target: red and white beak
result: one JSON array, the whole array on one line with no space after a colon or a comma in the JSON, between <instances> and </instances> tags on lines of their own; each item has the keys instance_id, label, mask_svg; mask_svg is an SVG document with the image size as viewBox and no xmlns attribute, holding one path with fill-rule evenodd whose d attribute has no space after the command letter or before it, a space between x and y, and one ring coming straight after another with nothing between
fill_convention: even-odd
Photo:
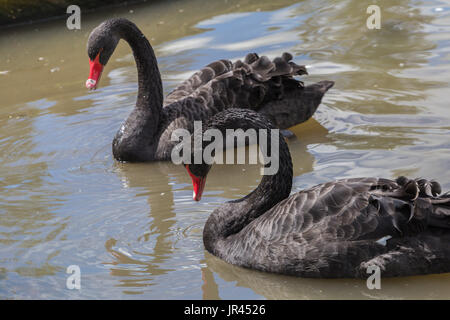
<instances>
[{"instance_id":1,"label":"red and white beak","mask_svg":"<svg viewBox=\"0 0 450 320\"><path fill-rule=\"evenodd\" d=\"M193 199L196 201L200 201L206 182L206 177L198 177L193 174L190 170L188 165L185 166L188 172L191 177L193 185Z\"/></svg>"},{"instance_id":2,"label":"red and white beak","mask_svg":"<svg viewBox=\"0 0 450 320\"><path fill-rule=\"evenodd\" d=\"M96 57L94 61L90 60L89 61L90 67L90 71L88 80L86 82L86 87L91 90L95 90L102 73L104 67L99 61L100 52Z\"/></svg>"}]
</instances>

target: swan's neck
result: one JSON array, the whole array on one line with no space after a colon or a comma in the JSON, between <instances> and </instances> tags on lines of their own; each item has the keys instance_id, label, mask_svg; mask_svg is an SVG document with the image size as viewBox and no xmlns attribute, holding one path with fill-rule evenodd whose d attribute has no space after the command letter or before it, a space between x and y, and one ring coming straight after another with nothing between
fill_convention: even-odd
<instances>
[{"instance_id":1,"label":"swan's neck","mask_svg":"<svg viewBox=\"0 0 450 320\"><path fill-rule=\"evenodd\" d=\"M273 175L264 175L259 185L253 192L241 199L226 203L214 211L206 222L203 235L204 243L207 250L212 253L217 253L216 248L217 242L239 232L252 221L260 216L269 210L278 203L288 197L291 191L293 174L291 157L284 138L280 134L279 141L279 169L277 173Z\"/></svg>"},{"instance_id":2,"label":"swan's neck","mask_svg":"<svg viewBox=\"0 0 450 320\"><path fill-rule=\"evenodd\" d=\"M161 77L154 52L149 42L139 29L133 23L124 23L118 26L118 30L119 36L126 41L127 41L132 49L136 63L138 74L138 94L136 104L136 110L141 113L145 113L146 117L151 117L152 123L154 123L156 128L159 121L159 117L163 102L163 94Z\"/></svg>"}]
</instances>

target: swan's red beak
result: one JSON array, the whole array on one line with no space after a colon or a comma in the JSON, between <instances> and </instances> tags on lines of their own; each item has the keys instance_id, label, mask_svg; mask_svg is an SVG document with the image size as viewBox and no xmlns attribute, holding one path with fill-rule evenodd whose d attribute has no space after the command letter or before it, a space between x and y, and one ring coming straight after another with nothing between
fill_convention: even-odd
<instances>
[{"instance_id":1,"label":"swan's red beak","mask_svg":"<svg viewBox=\"0 0 450 320\"><path fill-rule=\"evenodd\" d=\"M206 182L206 177L199 177L193 174L190 170L188 165L185 165L186 168L192 180L193 186L193 199L196 201L200 201Z\"/></svg>"},{"instance_id":2,"label":"swan's red beak","mask_svg":"<svg viewBox=\"0 0 450 320\"><path fill-rule=\"evenodd\" d=\"M90 67L90 71L88 80L86 82L86 87L91 90L96 89L96 88L104 67L99 61L99 59L100 53L99 53L94 60L95 61L89 60Z\"/></svg>"}]
</instances>

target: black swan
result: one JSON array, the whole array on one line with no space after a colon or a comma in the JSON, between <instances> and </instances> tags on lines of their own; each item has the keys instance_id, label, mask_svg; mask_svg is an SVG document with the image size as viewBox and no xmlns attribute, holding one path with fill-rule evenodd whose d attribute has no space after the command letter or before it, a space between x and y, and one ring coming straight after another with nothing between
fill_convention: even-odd
<instances>
[{"instance_id":1,"label":"black swan","mask_svg":"<svg viewBox=\"0 0 450 320\"><path fill-rule=\"evenodd\" d=\"M103 22L91 32L88 41L88 54L90 61L90 74L85 86L90 89L96 88L104 67L113 53L120 39L124 39L132 48L138 71L138 94L135 108L118 131L113 141L113 155L117 160L132 161L169 160L173 146L178 143L171 140L171 133L178 128L183 128L193 132L193 121L198 120L205 121L213 115L227 108L250 108L265 114L282 130L309 119L316 110L325 92L335 84L331 81L323 81L304 87L302 82L294 79L293 76L307 74L305 67L291 62L292 54L286 53L272 61L266 57L251 53L246 56L244 61L219 60L210 64L182 83L168 95L164 102L160 74L154 52L149 42L135 24L124 18L115 18Z\"/></svg>"},{"instance_id":2,"label":"black swan","mask_svg":"<svg viewBox=\"0 0 450 320\"><path fill-rule=\"evenodd\" d=\"M354 178L329 182L290 195L293 175L291 156L284 138L279 135L279 169L276 174L263 176L258 187L244 198L225 203L213 211L207 220L203 233L204 247L212 254L232 264L268 272L307 277L336 278L368 278L373 270L367 270L369 266L379 266L381 277L404 276L433 273L450 272L450 193L439 196L442 190L438 182L421 179L412 180L402 177L392 180L380 178ZM239 109L229 109L214 116L203 130L218 129L225 137L226 129L248 128L270 130L275 128L265 116L251 110ZM203 162L199 164L184 164L194 184L194 199L199 200L205 184L206 177L211 166ZM267 149L271 148L269 139ZM203 142L203 147L210 142Z\"/></svg>"}]
</instances>

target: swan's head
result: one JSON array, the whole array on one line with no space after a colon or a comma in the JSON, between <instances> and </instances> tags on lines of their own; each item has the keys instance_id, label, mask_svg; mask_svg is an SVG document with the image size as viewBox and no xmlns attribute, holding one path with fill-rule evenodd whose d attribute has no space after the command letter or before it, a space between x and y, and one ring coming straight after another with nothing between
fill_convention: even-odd
<instances>
[{"instance_id":1,"label":"swan's head","mask_svg":"<svg viewBox=\"0 0 450 320\"><path fill-rule=\"evenodd\" d=\"M120 38L114 31L112 20L109 20L104 22L94 29L89 36L87 48L89 58L90 70L89 77L86 83L86 87L91 90L96 88L100 79L104 66L106 65L114 51L120 39Z\"/></svg>"},{"instance_id":2,"label":"swan's head","mask_svg":"<svg viewBox=\"0 0 450 320\"><path fill-rule=\"evenodd\" d=\"M196 201L200 201L206 182L206 178L209 171L212 166L207 164L203 163L201 164L185 164L185 167L192 180L193 188L193 199Z\"/></svg>"}]
</instances>

